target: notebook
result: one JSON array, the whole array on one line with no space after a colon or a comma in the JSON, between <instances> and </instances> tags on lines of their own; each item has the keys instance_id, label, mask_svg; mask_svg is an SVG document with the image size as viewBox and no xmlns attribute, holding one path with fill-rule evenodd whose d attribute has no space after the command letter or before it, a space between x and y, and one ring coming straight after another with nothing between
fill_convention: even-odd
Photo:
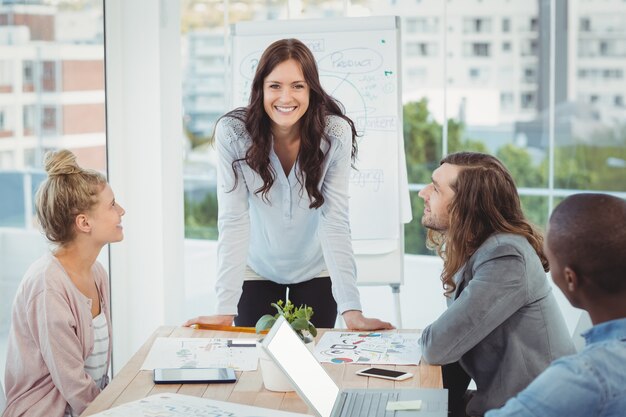
<instances>
[{"instance_id":1,"label":"notebook","mask_svg":"<svg viewBox=\"0 0 626 417\"><path fill-rule=\"evenodd\" d=\"M403 417L447 417L447 389L353 389L341 390L330 377L312 353L305 346L286 320L281 315L262 342L263 348L288 377L299 394L319 417L366 416ZM408 402L412 405L417 400L421 400L420 410L387 411L387 402Z\"/></svg>"}]
</instances>

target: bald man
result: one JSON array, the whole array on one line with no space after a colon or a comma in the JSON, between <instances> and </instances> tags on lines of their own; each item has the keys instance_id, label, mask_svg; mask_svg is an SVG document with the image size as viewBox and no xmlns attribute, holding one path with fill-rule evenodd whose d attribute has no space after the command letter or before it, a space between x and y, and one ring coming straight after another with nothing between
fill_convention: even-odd
<instances>
[{"instance_id":1,"label":"bald man","mask_svg":"<svg viewBox=\"0 0 626 417\"><path fill-rule=\"evenodd\" d=\"M553 280L573 306L588 311L594 326L583 335L586 340L586 348L578 354L556 360L523 391L505 404L503 408L486 413L485 417L521 416L566 416L570 417L583 416L611 417L626 416L626 201L608 195L598 194L578 194L566 198L552 213L545 242L545 253L549 261Z\"/></svg>"}]
</instances>

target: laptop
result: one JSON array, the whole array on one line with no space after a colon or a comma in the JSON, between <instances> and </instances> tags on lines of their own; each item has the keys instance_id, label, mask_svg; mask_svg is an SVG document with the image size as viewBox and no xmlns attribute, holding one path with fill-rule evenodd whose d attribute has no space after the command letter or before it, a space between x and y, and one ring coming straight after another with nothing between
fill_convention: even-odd
<instances>
[{"instance_id":1,"label":"laptop","mask_svg":"<svg viewBox=\"0 0 626 417\"><path fill-rule=\"evenodd\" d=\"M263 348L288 377L297 391L318 417L361 417L372 416L395 417L447 417L447 390L443 389L340 389L327 373L315 357L305 346L286 320L281 315L262 342ZM420 410L387 411L387 402L407 401L421 400Z\"/></svg>"}]
</instances>

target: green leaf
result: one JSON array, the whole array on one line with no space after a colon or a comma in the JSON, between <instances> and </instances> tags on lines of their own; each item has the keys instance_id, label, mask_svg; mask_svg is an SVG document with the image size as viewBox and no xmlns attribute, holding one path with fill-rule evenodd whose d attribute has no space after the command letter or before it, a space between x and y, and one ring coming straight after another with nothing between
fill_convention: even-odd
<instances>
[{"instance_id":1,"label":"green leaf","mask_svg":"<svg viewBox=\"0 0 626 417\"><path fill-rule=\"evenodd\" d=\"M309 329L309 322L305 319L301 319L299 318L290 323L293 329L298 331L307 330Z\"/></svg>"},{"instance_id":2,"label":"green leaf","mask_svg":"<svg viewBox=\"0 0 626 417\"><path fill-rule=\"evenodd\" d=\"M279 315L283 315L285 314L282 307L282 300L279 300L278 303L271 303L271 306L275 308L278 312Z\"/></svg>"},{"instance_id":3,"label":"green leaf","mask_svg":"<svg viewBox=\"0 0 626 417\"><path fill-rule=\"evenodd\" d=\"M264 330L270 329L276 321L275 317L268 314L267 314L263 316L257 321L255 328L257 334Z\"/></svg>"}]
</instances>

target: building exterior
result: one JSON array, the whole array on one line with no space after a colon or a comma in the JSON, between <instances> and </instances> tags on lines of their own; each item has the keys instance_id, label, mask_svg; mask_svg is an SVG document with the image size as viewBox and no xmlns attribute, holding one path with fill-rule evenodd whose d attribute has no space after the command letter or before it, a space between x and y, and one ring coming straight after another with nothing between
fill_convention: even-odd
<instances>
[{"instance_id":1,"label":"building exterior","mask_svg":"<svg viewBox=\"0 0 626 417\"><path fill-rule=\"evenodd\" d=\"M598 105L617 112L623 119L626 114L626 2L618 0L600 1L579 0L569 2L568 27L576 29L569 36L570 43L569 50L572 61L568 78L568 100Z\"/></svg>"},{"instance_id":2,"label":"building exterior","mask_svg":"<svg viewBox=\"0 0 626 417\"><path fill-rule=\"evenodd\" d=\"M106 137L105 132L104 45L85 42L80 43L75 39L71 42L61 42L56 39L58 13L55 7L41 4L0 4L0 169L11 169L22 170L40 165L43 152L48 149L63 147L77 153L80 164L104 171ZM66 24L64 28L65 37L69 37Z\"/></svg>"},{"instance_id":3,"label":"building exterior","mask_svg":"<svg viewBox=\"0 0 626 417\"><path fill-rule=\"evenodd\" d=\"M186 42L186 60L183 90L183 105L185 113L185 126L188 134L199 136L209 136L217 119L226 111L226 57L224 34L220 31L196 30L188 32Z\"/></svg>"}]
</instances>

